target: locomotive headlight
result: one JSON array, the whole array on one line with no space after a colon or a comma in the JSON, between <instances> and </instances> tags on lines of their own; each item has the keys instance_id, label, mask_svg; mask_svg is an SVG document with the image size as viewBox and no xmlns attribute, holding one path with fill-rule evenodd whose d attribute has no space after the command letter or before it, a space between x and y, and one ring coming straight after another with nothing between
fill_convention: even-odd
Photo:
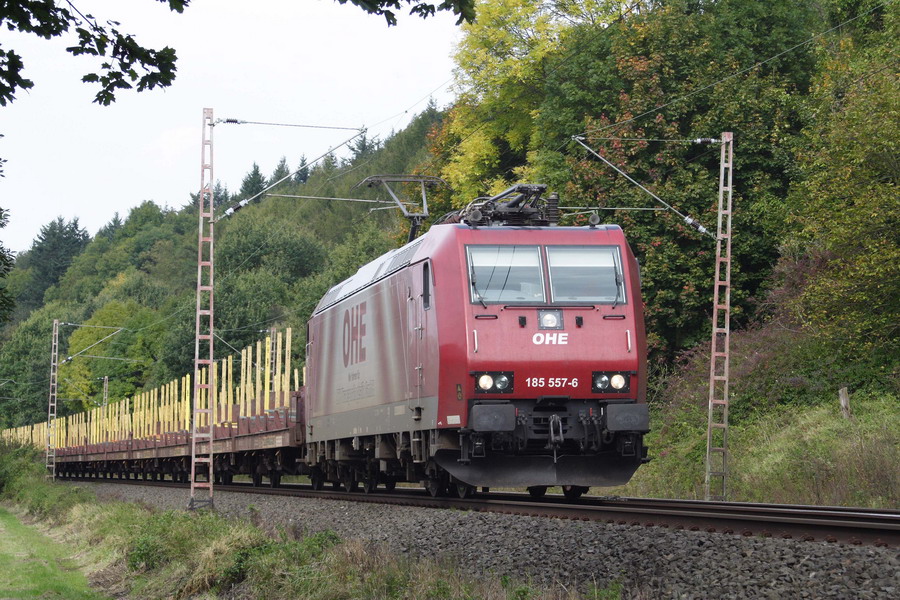
<instances>
[{"instance_id":1,"label":"locomotive headlight","mask_svg":"<svg viewBox=\"0 0 900 600\"><path fill-rule=\"evenodd\" d=\"M482 374L478 379L478 386L481 390L486 391L491 389L494 385L494 381L493 377L487 374Z\"/></svg>"},{"instance_id":2,"label":"locomotive headlight","mask_svg":"<svg viewBox=\"0 0 900 600\"><path fill-rule=\"evenodd\" d=\"M592 374L592 392L606 394L614 393L623 394L627 394L631 392L631 377L635 374L634 372L600 371L594 371Z\"/></svg>"},{"instance_id":3,"label":"locomotive headlight","mask_svg":"<svg viewBox=\"0 0 900 600\"><path fill-rule=\"evenodd\" d=\"M539 329L563 329L563 324L562 315L561 311L555 310L540 310L538 315Z\"/></svg>"},{"instance_id":4,"label":"locomotive headlight","mask_svg":"<svg viewBox=\"0 0 900 600\"><path fill-rule=\"evenodd\" d=\"M475 382L475 394L510 394L514 392L514 372L510 371L491 371L487 372L481 371L470 373L474 376Z\"/></svg>"}]
</instances>

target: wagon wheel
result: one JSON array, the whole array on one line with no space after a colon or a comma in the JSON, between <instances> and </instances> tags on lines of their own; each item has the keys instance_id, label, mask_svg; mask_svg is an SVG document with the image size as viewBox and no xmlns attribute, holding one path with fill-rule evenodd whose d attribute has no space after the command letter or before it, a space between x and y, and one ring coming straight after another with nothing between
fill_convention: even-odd
<instances>
[{"instance_id":1,"label":"wagon wheel","mask_svg":"<svg viewBox=\"0 0 900 600\"><path fill-rule=\"evenodd\" d=\"M430 477L426 482L425 487L430 496L435 497L441 497L446 495L447 486L443 479L439 477Z\"/></svg>"},{"instance_id":2,"label":"wagon wheel","mask_svg":"<svg viewBox=\"0 0 900 600\"><path fill-rule=\"evenodd\" d=\"M378 477L377 473L373 475L370 472L362 483L362 488L364 493L368 494L375 493L377 489L378 483Z\"/></svg>"},{"instance_id":3,"label":"wagon wheel","mask_svg":"<svg viewBox=\"0 0 900 600\"><path fill-rule=\"evenodd\" d=\"M574 486L562 486L563 494L566 499L573 501L579 499L583 494L589 490L589 487L579 486Z\"/></svg>"},{"instance_id":4,"label":"wagon wheel","mask_svg":"<svg viewBox=\"0 0 900 600\"><path fill-rule=\"evenodd\" d=\"M352 469L346 468L341 476L341 484L344 490L349 493L355 492L358 488L359 482L355 477L355 475Z\"/></svg>"},{"instance_id":5,"label":"wagon wheel","mask_svg":"<svg viewBox=\"0 0 900 600\"><path fill-rule=\"evenodd\" d=\"M542 498L546 493L548 489L548 486L531 486L526 489L532 498Z\"/></svg>"},{"instance_id":6,"label":"wagon wheel","mask_svg":"<svg viewBox=\"0 0 900 600\"><path fill-rule=\"evenodd\" d=\"M457 496L461 499L465 499L470 497L474 494L475 488L468 484L461 482L456 482L454 485Z\"/></svg>"}]
</instances>

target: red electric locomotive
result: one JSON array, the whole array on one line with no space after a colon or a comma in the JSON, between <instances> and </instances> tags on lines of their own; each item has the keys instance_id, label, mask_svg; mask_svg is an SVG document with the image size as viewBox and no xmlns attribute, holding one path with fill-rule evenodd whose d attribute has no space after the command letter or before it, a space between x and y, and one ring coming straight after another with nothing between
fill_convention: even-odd
<instances>
[{"instance_id":1,"label":"red electric locomotive","mask_svg":"<svg viewBox=\"0 0 900 600\"><path fill-rule=\"evenodd\" d=\"M477 486L527 486L534 496L545 493L547 486L560 485L568 497L577 497L589 487L625 484L647 456L642 440L649 427L646 393L646 347L638 264L618 226L559 227L557 196L542 197L546 186L518 185L495 197L479 200L408 244L360 268L354 276L332 288L318 305L308 325L304 463L316 488L330 480L352 490L360 484L370 492L380 483L391 489L399 481L423 481L434 496L452 489L464 497Z\"/></svg>"}]
</instances>

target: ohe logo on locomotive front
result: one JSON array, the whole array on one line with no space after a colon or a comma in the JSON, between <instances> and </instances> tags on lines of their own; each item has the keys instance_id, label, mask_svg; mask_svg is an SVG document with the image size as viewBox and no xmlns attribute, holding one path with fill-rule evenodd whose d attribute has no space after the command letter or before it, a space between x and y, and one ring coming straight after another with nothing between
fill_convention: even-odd
<instances>
[{"instance_id":1,"label":"ohe logo on locomotive front","mask_svg":"<svg viewBox=\"0 0 900 600\"><path fill-rule=\"evenodd\" d=\"M367 331L366 322L366 301L344 310L342 333L343 353L343 361L345 367L366 361L366 349L364 343Z\"/></svg>"},{"instance_id":2,"label":"ohe logo on locomotive front","mask_svg":"<svg viewBox=\"0 0 900 600\"><path fill-rule=\"evenodd\" d=\"M535 333L532 338L533 345L568 345L568 333Z\"/></svg>"}]
</instances>

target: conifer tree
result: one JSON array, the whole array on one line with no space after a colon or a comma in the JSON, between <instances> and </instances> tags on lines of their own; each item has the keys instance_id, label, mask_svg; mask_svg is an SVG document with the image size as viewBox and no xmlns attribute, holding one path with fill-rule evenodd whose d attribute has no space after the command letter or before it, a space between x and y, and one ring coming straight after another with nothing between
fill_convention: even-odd
<instances>
[{"instance_id":1,"label":"conifer tree","mask_svg":"<svg viewBox=\"0 0 900 600\"><path fill-rule=\"evenodd\" d=\"M290 174L290 170L287 164L286 157L282 156L278 164L269 179L269 182L273 184L288 176Z\"/></svg>"},{"instance_id":2,"label":"conifer tree","mask_svg":"<svg viewBox=\"0 0 900 600\"><path fill-rule=\"evenodd\" d=\"M14 257L12 252L0 244L0 324L5 323L9 318L14 306L13 299L6 289L6 277L12 269L14 262ZM8 221L8 212L0 207L0 228L5 227Z\"/></svg>"},{"instance_id":3,"label":"conifer tree","mask_svg":"<svg viewBox=\"0 0 900 600\"><path fill-rule=\"evenodd\" d=\"M19 299L22 305L29 308L36 308L42 303L45 291L59 282L74 259L88 244L90 237L86 231L79 226L78 217L74 218L69 222L65 222L61 216L43 227L28 253L31 277L29 282Z\"/></svg>"},{"instance_id":4,"label":"conifer tree","mask_svg":"<svg viewBox=\"0 0 900 600\"><path fill-rule=\"evenodd\" d=\"M213 202L216 207L223 206L227 206L231 203L232 195L229 191L227 185L222 184L221 181L217 180L213 189Z\"/></svg>"},{"instance_id":5,"label":"conifer tree","mask_svg":"<svg viewBox=\"0 0 900 600\"><path fill-rule=\"evenodd\" d=\"M301 184L305 184L309 177L309 169L306 157L302 155L299 163L298 168L293 178L294 183Z\"/></svg>"},{"instance_id":6,"label":"conifer tree","mask_svg":"<svg viewBox=\"0 0 900 600\"><path fill-rule=\"evenodd\" d=\"M239 194L242 199L245 199L253 197L260 193L266 187L267 183L266 179L261 173L258 164L254 162L251 170L243 179ZM256 198L253 202L259 202L261 198Z\"/></svg>"}]
</instances>

